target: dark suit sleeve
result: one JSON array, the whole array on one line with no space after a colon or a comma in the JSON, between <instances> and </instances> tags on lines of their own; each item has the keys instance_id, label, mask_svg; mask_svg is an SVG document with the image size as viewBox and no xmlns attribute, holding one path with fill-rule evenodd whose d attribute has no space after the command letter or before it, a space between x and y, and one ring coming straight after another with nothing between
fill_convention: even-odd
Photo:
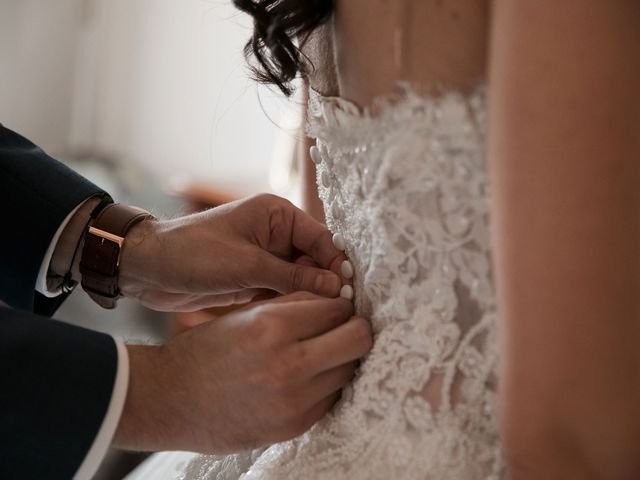
<instances>
[{"instance_id":1,"label":"dark suit sleeve","mask_svg":"<svg viewBox=\"0 0 640 480\"><path fill-rule=\"evenodd\" d=\"M49 299L37 293L35 287L39 269L51 240L68 214L83 201L93 196L108 196L105 192L61 163L47 155L44 151L20 135L0 125L0 211L2 215L2 226L0 236L0 299L9 306L51 316L65 296Z\"/></svg>"},{"instance_id":2,"label":"dark suit sleeve","mask_svg":"<svg viewBox=\"0 0 640 480\"><path fill-rule=\"evenodd\" d=\"M0 479L71 479L83 461L101 425L109 405L117 367L117 349L112 337L25 312L0 308Z\"/></svg>"},{"instance_id":3,"label":"dark suit sleeve","mask_svg":"<svg viewBox=\"0 0 640 480\"><path fill-rule=\"evenodd\" d=\"M84 200L97 195L106 196L105 192L48 155L28 140L0 125L0 211L2 215L0 235L0 299L14 309L0 307L0 479L71 479L81 464L101 426L110 402L117 369L117 348L113 339L107 335L72 326L36 315L33 311L50 316L63 298L47 299L34 291L40 266L50 242L67 215Z\"/></svg>"}]
</instances>

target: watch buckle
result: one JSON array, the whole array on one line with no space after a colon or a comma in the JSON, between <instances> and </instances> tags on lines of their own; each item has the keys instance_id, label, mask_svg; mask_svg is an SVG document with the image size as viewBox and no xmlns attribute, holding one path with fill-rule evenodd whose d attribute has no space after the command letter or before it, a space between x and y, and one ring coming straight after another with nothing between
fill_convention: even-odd
<instances>
[{"instance_id":1,"label":"watch buckle","mask_svg":"<svg viewBox=\"0 0 640 480\"><path fill-rule=\"evenodd\" d=\"M118 258L117 259L116 266L119 266L120 258L120 252L122 248L124 241L124 237L119 236L92 226L93 227L89 227L88 233L102 239L100 240L103 244L105 240L117 244L119 248Z\"/></svg>"}]
</instances>

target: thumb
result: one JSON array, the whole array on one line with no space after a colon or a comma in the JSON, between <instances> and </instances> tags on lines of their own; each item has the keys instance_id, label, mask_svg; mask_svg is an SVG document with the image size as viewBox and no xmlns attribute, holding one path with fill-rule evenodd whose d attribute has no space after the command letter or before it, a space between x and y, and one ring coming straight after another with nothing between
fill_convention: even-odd
<instances>
[{"instance_id":1,"label":"thumb","mask_svg":"<svg viewBox=\"0 0 640 480\"><path fill-rule=\"evenodd\" d=\"M342 283L340 277L331 271L303 264L288 262L271 255L268 256L265 266L261 273L262 279L260 287L272 289L282 294L292 293L299 291L308 291L323 296L332 298L338 296Z\"/></svg>"}]
</instances>

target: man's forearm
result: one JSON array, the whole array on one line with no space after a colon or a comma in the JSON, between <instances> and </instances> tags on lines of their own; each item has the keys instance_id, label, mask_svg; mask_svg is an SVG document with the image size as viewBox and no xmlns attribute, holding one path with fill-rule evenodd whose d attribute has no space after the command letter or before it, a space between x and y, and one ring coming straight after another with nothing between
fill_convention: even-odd
<instances>
[{"instance_id":1,"label":"man's forearm","mask_svg":"<svg viewBox=\"0 0 640 480\"><path fill-rule=\"evenodd\" d=\"M167 368L163 346L127 345L130 367L129 385L127 395L122 413L113 441L113 446L124 449L140 451L158 451L170 448L172 433L175 438L175 432L171 432L167 425L172 422L166 420L169 413L173 422L176 413L167 407L167 395L179 387ZM174 443L179 440L173 438Z\"/></svg>"}]
</instances>

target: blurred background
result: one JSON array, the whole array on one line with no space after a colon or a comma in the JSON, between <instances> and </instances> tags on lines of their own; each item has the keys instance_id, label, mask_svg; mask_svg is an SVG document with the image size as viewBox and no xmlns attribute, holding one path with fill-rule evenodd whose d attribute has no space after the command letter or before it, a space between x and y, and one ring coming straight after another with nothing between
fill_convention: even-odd
<instances>
[{"instance_id":1,"label":"blurred background","mask_svg":"<svg viewBox=\"0 0 640 480\"><path fill-rule=\"evenodd\" d=\"M257 85L250 79L241 50L252 32L250 21L234 9L229 0L0 0L0 123L25 136L111 193L117 201L138 205L164 217L203 209L252 193L270 191L297 201L293 158L301 114L300 99L287 99L266 87ZM197 322L199 318L158 314L123 300L116 311L102 310L77 291L55 317L138 342L160 342L171 334ZM120 478L140 458L111 453L96 479Z\"/></svg>"}]
</instances>

